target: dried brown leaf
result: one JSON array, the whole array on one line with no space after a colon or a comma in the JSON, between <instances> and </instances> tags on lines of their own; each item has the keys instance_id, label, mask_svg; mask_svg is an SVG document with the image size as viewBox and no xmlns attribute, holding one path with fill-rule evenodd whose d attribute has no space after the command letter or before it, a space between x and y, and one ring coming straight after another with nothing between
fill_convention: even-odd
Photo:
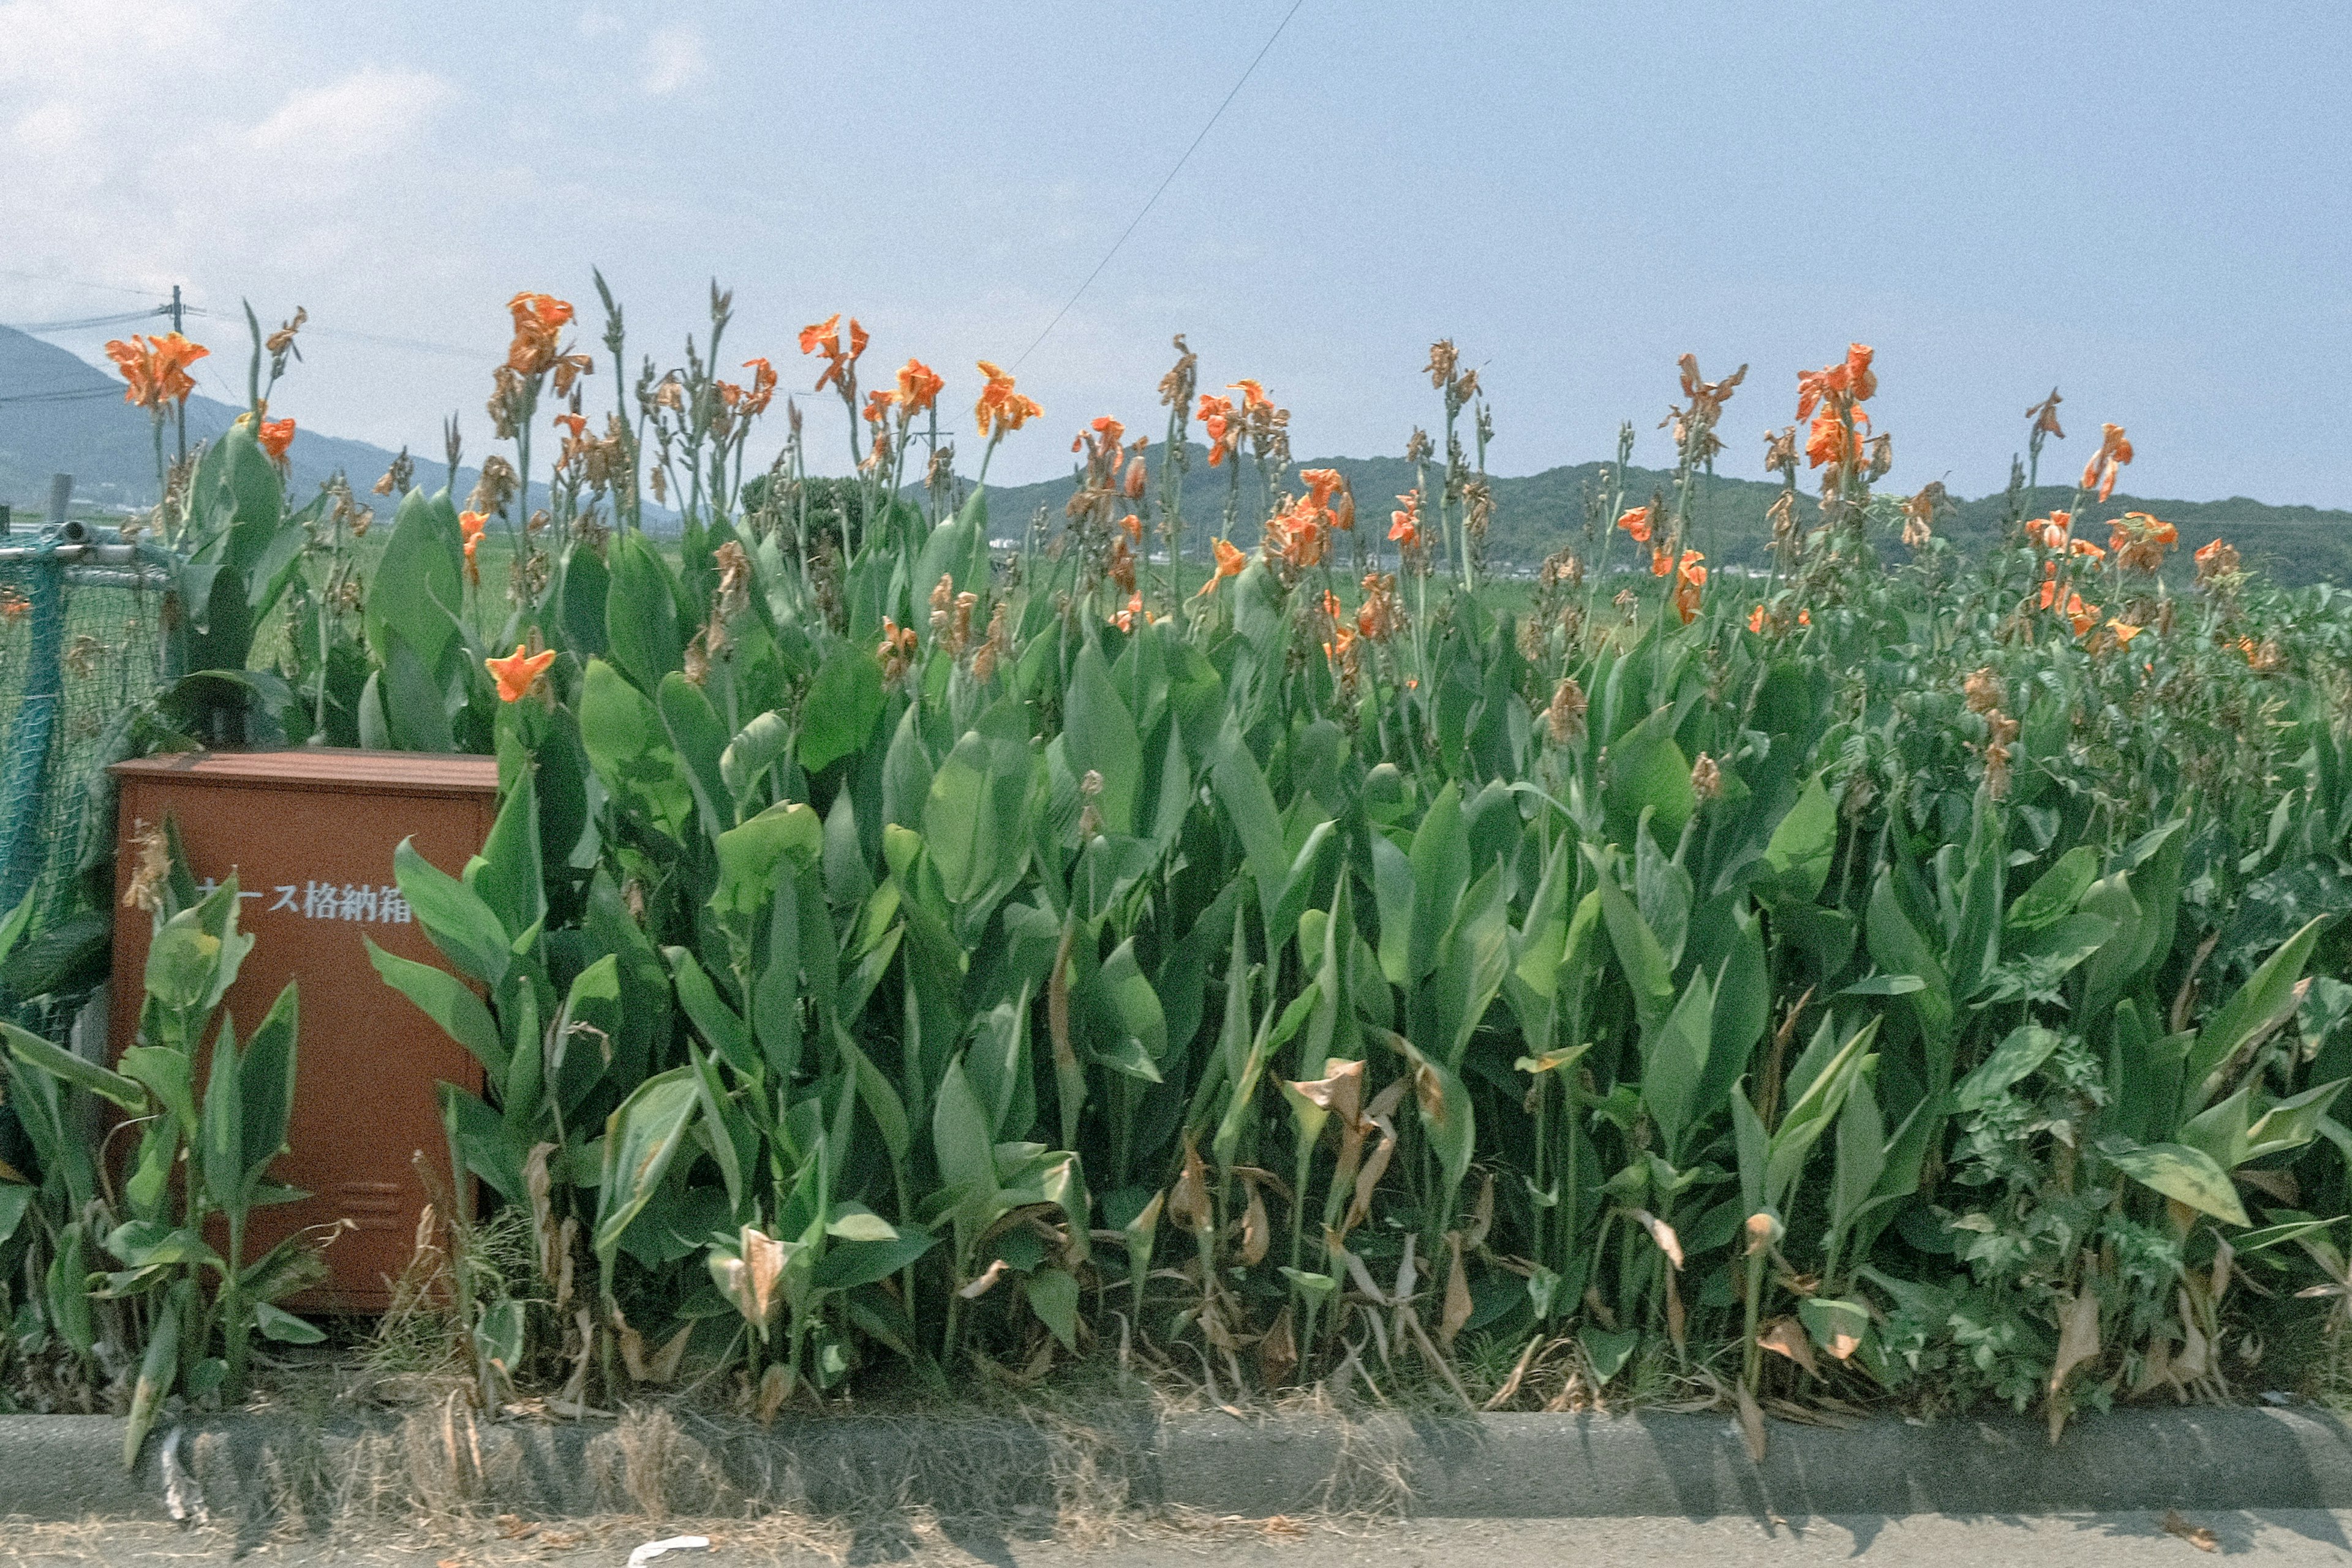
<instances>
[{"instance_id":1,"label":"dried brown leaf","mask_svg":"<svg viewBox=\"0 0 2352 1568\"><path fill-rule=\"evenodd\" d=\"M1462 1240L1459 1233L1448 1233L1450 1261L1437 1340L1441 1346L1450 1351L1456 1336L1470 1317L1473 1308L1463 1257Z\"/></svg>"},{"instance_id":2,"label":"dried brown leaf","mask_svg":"<svg viewBox=\"0 0 2352 1568\"><path fill-rule=\"evenodd\" d=\"M2193 1524L2176 1509L2168 1509L2160 1520L2160 1527L2167 1533L2179 1538L2201 1552L2217 1552L2220 1549L2219 1537L2209 1528Z\"/></svg>"},{"instance_id":3,"label":"dried brown leaf","mask_svg":"<svg viewBox=\"0 0 2352 1568\"><path fill-rule=\"evenodd\" d=\"M1738 1423L1745 1445L1752 1462L1760 1465L1766 1455L1766 1436L1763 1414L1743 1382L1735 1385L1734 1392L1737 1404Z\"/></svg>"},{"instance_id":4,"label":"dried brown leaf","mask_svg":"<svg viewBox=\"0 0 2352 1568\"><path fill-rule=\"evenodd\" d=\"M1794 1317L1783 1317L1770 1322L1759 1336L1758 1345L1791 1360L1810 1373L1818 1376L1819 1371L1811 1340L1801 1323Z\"/></svg>"}]
</instances>

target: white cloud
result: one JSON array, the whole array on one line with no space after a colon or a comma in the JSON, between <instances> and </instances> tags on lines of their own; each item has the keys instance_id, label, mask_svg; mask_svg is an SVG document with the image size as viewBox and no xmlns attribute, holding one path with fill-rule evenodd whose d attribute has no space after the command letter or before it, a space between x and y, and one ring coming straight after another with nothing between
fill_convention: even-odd
<instances>
[{"instance_id":1,"label":"white cloud","mask_svg":"<svg viewBox=\"0 0 2352 1568\"><path fill-rule=\"evenodd\" d=\"M646 73L642 83L644 90L650 96L667 96L693 84L707 72L709 62L706 47L700 32L690 25L677 24L656 30L646 41Z\"/></svg>"}]
</instances>

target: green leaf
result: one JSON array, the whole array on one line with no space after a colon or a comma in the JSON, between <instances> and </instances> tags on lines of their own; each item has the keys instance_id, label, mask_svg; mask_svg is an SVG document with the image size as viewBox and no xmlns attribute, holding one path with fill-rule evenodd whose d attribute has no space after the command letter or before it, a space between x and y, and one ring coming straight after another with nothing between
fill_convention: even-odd
<instances>
[{"instance_id":1,"label":"green leaf","mask_svg":"<svg viewBox=\"0 0 2352 1568\"><path fill-rule=\"evenodd\" d=\"M1066 1351L1076 1351L1076 1311L1079 1293L1077 1280L1060 1268L1046 1267L1031 1273L1024 1281L1024 1289L1032 1309Z\"/></svg>"},{"instance_id":2,"label":"green leaf","mask_svg":"<svg viewBox=\"0 0 2352 1568\"><path fill-rule=\"evenodd\" d=\"M465 880L499 916L510 943L545 920L548 910L545 890L546 878L540 836L540 812L534 769L526 766L508 791L478 859L468 866Z\"/></svg>"},{"instance_id":3,"label":"green leaf","mask_svg":"<svg viewBox=\"0 0 2352 1568\"><path fill-rule=\"evenodd\" d=\"M797 760L804 772L814 776L835 761L866 747L884 708L885 697L881 668L872 653L864 647L844 644L837 646L818 670L803 703Z\"/></svg>"},{"instance_id":4,"label":"green leaf","mask_svg":"<svg viewBox=\"0 0 2352 1568\"><path fill-rule=\"evenodd\" d=\"M961 1207L970 1213L982 1213L994 1201L999 1185L993 1154L993 1131L960 1061L950 1061L935 1096L932 1126L933 1150L943 1184L961 1194Z\"/></svg>"},{"instance_id":5,"label":"green leaf","mask_svg":"<svg viewBox=\"0 0 2352 1568\"><path fill-rule=\"evenodd\" d=\"M609 1265L623 1234L646 1209L681 1146L698 1104L698 1093L691 1067L680 1067L646 1079L616 1108L607 1122L593 1248Z\"/></svg>"},{"instance_id":6,"label":"green leaf","mask_svg":"<svg viewBox=\"0 0 2352 1568\"><path fill-rule=\"evenodd\" d=\"M751 719L730 742L719 756L719 775L734 802L739 816L751 800L756 786L791 745L791 729L781 714L769 710Z\"/></svg>"},{"instance_id":7,"label":"green leaf","mask_svg":"<svg viewBox=\"0 0 2352 1568\"><path fill-rule=\"evenodd\" d=\"M436 668L460 633L456 615L462 605L463 542L455 510L444 498L429 501L421 490L412 489L400 500L388 542L368 581L363 630L376 667L383 669L392 662L392 637L406 644L425 671Z\"/></svg>"},{"instance_id":8,"label":"green leaf","mask_svg":"<svg viewBox=\"0 0 2352 1568\"><path fill-rule=\"evenodd\" d=\"M415 849L412 839L404 838L394 853L395 879L418 923L436 947L463 972L494 989L504 980L512 962L511 940L497 912L474 889L434 866Z\"/></svg>"},{"instance_id":9,"label":"green leaf","mask_svg":"<svg viewBox=\"0 0 2352 1568\"><path fill-rule=\"evenodd\" d=\"M310 1322L267 1301L253 1303L256 1325L266 1337L279 1343L313 1344L322 1342L326 1336L323 1331Z\"/></svg>"},{"instance_id":10,"label":"green leaf","mask_svg":"<svg viewBox=\"0 0 2352 1568\"><path fill-rule=\"evenodd\" d=\"M609 664L592 658L585 668L579 714L583 742L600 782L621 806L646 818L672 839L679 839L696 808L686 773L654 703Z\"/></svg>"},{"instance_id":11,"label":"green leaf","mask_svg":"<svg viewBox=\"0 0 2352 1568\"><path fill-rule=\"evenodd\" d=\"M1977 1069L1961 1081L1956 1091L1957 1104L1964 1110L1980 1112L2011 1087L2039 1068L2063 1041L2060 1034L2035 1025L2023 1025L2011 1031Z\"/></svg>"},{"instance_id":12,"label":"green leaf","mask_svg":"<svg viewBox=\"0 0 2352 1568\"><path fill-rule=\"evenodd\" d=\"M2305 924L2267 959L2231 998L2206 1022L2190 1048L2183 1077L2184 1110L2193 1110L2203 1104L2216 1087L2208 1081L2252 1036L2288 1016L2299 1002L2296 988L2321 931L2331 917L2323 914Z\"/></svg>"},{"instance_id":13,"label":"green leaf","mask_svg":"<svg viewBox=\"0 0 2352 1568\"><path fill-rule=\"evenodd\" d=\"M926 1254L939 1240L935 1235L913 1226L900 1225L893 1239L842 1241L827 1247L812 1271L811 1282L818 1290L832 1291L849 1290L896 1275Z\"/></svg>"},{"instance_id":14,"label":"green leaf","mask_svg":"<svg viewBox=\"0 0 2352 1568\"><path fill-rule=\"evenodd\" d=\"M76 1088L96 1094L134 1115L146 1115L150 1108L147 1092L137 1081L98 1066L16 1025L0 1022L0 1037L5 1037L11 1054L26 1067L36 1068Z\"/></svg>"},{"instance_id":15,"label":"green leaf","mask_svg":"<svg viewBox=\"0 0 2352 1568\"><path fill-rule=\"evenodd\" d=\"M508 1054L488 1007L471 987L445 970L388 952L363 934L362 940L373 965L385 983L400 992L481 1063L492 1082L504 1081Z\"/></svg>"},{"instance_id":16,"label":"green leaf","mask_svg":"<svg viewBox=\"0 0 2352 1568\"><path fill-rule=\"evenodd\" d=\"M2100 1148L2109 1162L2135 1180L2186 1205L2235 1226L2250 1224L2231 1181L2209 1154L2179 1143L2133 1145L2118 1142Z\"/></svg>"},{"instance_id":17,"label":"green leaf","mask_svg":"<svg viewBox=\"0 0 2352 1568\"><path fill-rule=\"evenodd\" d=\"M606 606L606 642L613 660L640 691L649 695L657 689L664 676L681 668L685 645L672 571L656 548L640 531L623 530L613 541L606 558L610 577Z\"/></svg>"},{"instance_id":18,"label":"green leaf","mask_svg":"<svg viewBox=\"0 0 2352 1568\"><path fill-rule=\"evenodd\" d=\"M2074 910L2095 880L2101 858L2098 848L2083 844L2068 851L2011 905L2004 925L2011 931L2034 931L2053 924Z\"/></svg>"},{"instance_id":19,"label":"green leaf","mask_svg":"<svg viewBox=\"0 0 2352 1568\"><path fill-rule=\"evenodd\" d=\"M715 844L719 877L709 907L739 934L749 935L750 924L772 897L778 863L789 854L803 868L814 865L824 847L824 828L814 809L804 803L786 802L770 807L740 826L718 835Z\"/></svg>"},{"instance_id":20,"label":"green leaf","mask_svg":"<svg viewBox=\"0 0 2352 1568\"><path fill-rule=\"evenodd\" d=\"M1642 918L1632 899L1604 875L1598 888L1601 914L1626 979L1633 995L1639 1022L1645 1031L1657 1027L1675 1001L1671 968L1657 940Z\"/></svg>"},{"instance_id":21,"label":"green leaf","mask_svg":"<svg viewBox=\"0 0 2352 1568\"><path fill-rule=\"evenodd\" d=\"M1141 747L1133 719L1113 683L1110 671L1097 644L1090 637L1077 655L1064 700L1064 736L1070 769L1081 776L1090 771L1099 774L1103 788L1094 801L1107 834L1126 835L1134 832L1134 809L1141 774Z\"/></svg>"},{"instance_id":22,"label":"green leaf","mask_svg":"<svg viewBox=\"0 0 2352 1568\"><path fill-rule=\"evenodd\" d=\"M1767 844L1764 858L1778 876L1780 895L1784 899L1809 903L1816 900L1826 883L1837 840L1837 815L1818 773L1807 784L1796 803L1776 826Z\"/></svg>"},{"instance_id":23,"label":"green leaf","mask_svg":"<svg viewBox=\"0 0 2352 1568\"><path fill-rule=\"evenodd\" d=\"M733 797L723 778L723 755L730 741L724 723L708 696L681 673L664 675L656 690L656 708L674 746L708 833L718 833L734 822Z\"/></svg>"}]
</instances>

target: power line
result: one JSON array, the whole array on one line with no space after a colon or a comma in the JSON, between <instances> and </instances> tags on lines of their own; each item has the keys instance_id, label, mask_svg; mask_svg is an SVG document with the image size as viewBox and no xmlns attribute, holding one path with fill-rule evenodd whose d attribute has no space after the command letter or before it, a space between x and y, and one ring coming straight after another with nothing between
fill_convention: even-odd
<instances>
[{"instance_id":1,"label":"power line","mask_svg":"<svg viewBox=\"0 0 2352 1568\"><path fill-rule=\"evenodd\" d=\"M111 384L69 389L56 389L31 393L0 395L0 405L32 403L56 403L121 395L121 389Z\"/></svg>"},{"instance_id":2,"label":"power line","mask_svg":"<svg viewBox=\"0 0 2352 1568\"><path fill-rule=\"evenodd\" d=\"M1066 315L1142 221L1225 111L1305 1L1296 0L1215 110L1118 239L1032 343L1013 363L1017 370Z\"/></svg>"},{"instance_id":3,"label":"power line","mask_svg":"<svg viewBox=\"0 0 2352 1568\"><path fill-rule=\"evenodd\" d=\"M151 310L61 321L25 323L0 323L24 333L51 333L102 328L130 323L168 314L168 307L159 307Z\"/></svg>"}]
</instances>

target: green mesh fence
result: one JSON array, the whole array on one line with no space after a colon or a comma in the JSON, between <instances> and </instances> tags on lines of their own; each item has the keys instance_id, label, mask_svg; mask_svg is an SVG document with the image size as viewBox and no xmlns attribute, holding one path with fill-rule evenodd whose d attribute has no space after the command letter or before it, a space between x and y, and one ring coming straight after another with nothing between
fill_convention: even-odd
<instances>
[{"instance_id":1,"label":"green mesh fence","mask_svg":"<svg viewBox=\"0 0 2352 1568\"><path fill-rule=\"evenodd\" d=\"M152 694L159 678L165 574L148 551L124 544L113 531L72 523L26 539L21 533L0 541L0 730L6 750L0 761L0 910L11 909L30 890L34 902L33 924L21 953L96 906L103 891L85 886L77 868L104 859L110 828L104 791L92 790L119 747L117 717ZM54 993L35 998L12 995L23 1025L57 1035L84 998Z\"/></svg>"}]
</instances>

